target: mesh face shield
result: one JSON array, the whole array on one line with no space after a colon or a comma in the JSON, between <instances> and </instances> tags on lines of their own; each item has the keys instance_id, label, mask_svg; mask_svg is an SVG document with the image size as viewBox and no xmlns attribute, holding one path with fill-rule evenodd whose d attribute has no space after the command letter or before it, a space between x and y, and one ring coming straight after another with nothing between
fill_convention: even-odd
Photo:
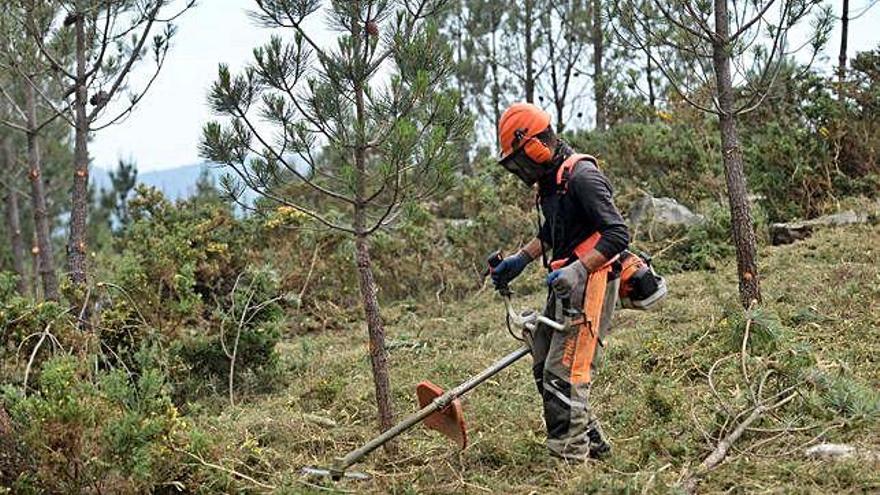
<instances>
[{"instance_id":1,"label":"mesh face shield","mask_svg":"<svg viewBox=\"0 0 880 495\"><path fill-rule=\"evenodd\" d=\"M528 186L532 185L545 175L547 171L545 167L529 158L522 147L498 161L500 165L523 181Z\"/></svg>"}]
</instances>

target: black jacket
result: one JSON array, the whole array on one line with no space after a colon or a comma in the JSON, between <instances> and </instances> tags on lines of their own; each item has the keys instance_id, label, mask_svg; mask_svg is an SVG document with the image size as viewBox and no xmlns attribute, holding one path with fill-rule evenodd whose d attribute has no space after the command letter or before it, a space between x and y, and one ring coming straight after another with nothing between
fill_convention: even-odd
<instances>
[{"instance_id":1,"label":"black jacket","mask_svg":"<svg viewBox=\"0 0 880 495\"><path fill-rule=\"evenodd\" d=\"M563 193L556 183L556 173L549 174L539 181L539 201L544 220L538 235L542 242L552 247L552 260L568 258L572 255L576 246L596 232L601 232L601 238L595 249L609 259L627 248L630 238L627 227L613 200L613 190L607 178L593 163L587 160L583 160L576 164L567 182L567 190ZM557 159L559 166L569 154L570 150Z\"/></svg>"}]
</instances>

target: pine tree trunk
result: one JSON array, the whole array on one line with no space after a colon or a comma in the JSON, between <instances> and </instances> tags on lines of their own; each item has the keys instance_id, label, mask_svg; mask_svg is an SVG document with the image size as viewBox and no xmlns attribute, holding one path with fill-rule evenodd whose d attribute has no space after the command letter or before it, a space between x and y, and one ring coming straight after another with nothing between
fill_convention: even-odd
<instances>
[{"instance_id":1,"label":"pine tree trunk","mask_svg":"<svg viewBox=\"0 0 880 495\"><path fill-rule=\"evenodd\" d=\"M16 288L18 293L22 296L27 296L28 289L27 276L25 272L25 264L24 243L22 237L18 192L13 184L9 189L5 198L6 208L6 220L14 271L18 278ZM15 177L14 154L11 138L7 137L3 141L1 153L3 158L3 169L7 171L7 177Z\"/></svg>"},{"instance_id":2,"label":"pine tree trunk","mask_svg":"<svg viewBox=\"0 0 880 495\"><path fill-rule=\"evenodd\" d=\"M651 108L655 108L656 104L656 99L653 81L653 71L651 55L651 49L650 44L647 44L646 49L646 75L648 90L649 104Z\"/></svg>"},{"instance_id":3,"label":"pine tree trunk","mask_svg":"<svg viewBox=\"0 0 880 495\"><path fill-rule=\"evenodd\" d=\"M556 116L555 130L558 134L564 132L564 122L563 118L565 103L565 95L560 87L561 85L556 63L549 64L550 78L550 84ZM553 61L557 60L556 46L553 42L552 33L552 20L549 8L545 13L546 17L545 22L546 29L545 34L547 45L549 60Z\"/></svg>"},{"instance_id":4,"label":"pine tree trunk","mask_svg":"<svg viewBox=\"0 0 880 495\"><path fill-rule=\"evenodd\" d=\"M359 284L369 337L369 351L371 362L378 413L378 420L381 432L393 427L393 412L390 391L390 383L385 345L385 331L377 298L375 283L371 267L371 260L369 250L369 241L366 236L360 235L356 237L356 261L359 278ZM386 451L393 452L395 447L391 443L385 445Z\"/></svg>"},{"instance_id":5,"label":"pine tree trunk","mask_svg":"<svg viewBox=\"0 0 880 495\"><path fill-rule=\"evenodd\" d=\"M355 124L356 144L354 148L355 160L355 192L354 221L356 256L356 262L363 308L369 336L369 348L377 406L379 428L384 432L393 426L393 412L390 394L390 385L385 344L385 331L380 312L369 252L369 241L367 231L366 191L367 185L367 146L366 131L367 119L363 81L354 80L355 104ZM351 30L354 38L354 53L360 58L363 45L359 34L359 23L355 16ZM396 453L395 443L389 442L382 447L390 454Z\"/></svg>"},{"instance_id":6,"label":"pine tree trunk","mask_svg":"<svg viewBox=\"0 0 880 495\"><path fill-rule=\"evenodd\" d=\"M524 88L526 102L530 103L534 103L535 80L534 67L534 52L535 50L533 36L533 0L525 0L524 11L524 22L523 26L524 36L525 73Z\"/></svg>"},{"instance_id":7,"label":"pine tree trunk","mask_svg":"<svg viewBox=\"0 0 880 495\"><path fill-rule=\"evenodd\" d=\"M497 46L497 24L495 16L494 6L491 15L491 19L492 27L490 51L491 49L490 65L492 76L492 93L491 95L494 121L494 129L497 130L500 124L501 110L501 101L500 103L501 93L498 71ZM496 142L496 150L500 150L501 146L499 132L493 132Z\"/></svg>"},{"instance_id":8,"label":"pine tree trunk","mask_svg":"<svg viewBox=\"0 0 880 495\"><path fill-rule=\"evenodd\" d=\"M83 1L76 2L77 8L77 15L75 24L76 38L76 75L74 108L75 112L75 128L74 171L68 245L68 261L71 280L76 287L82 287L87 281L86 263L87 259L87 224L89 161L87 144L89 128L87 113L86 60L86 46Z\"/></svg>"},{"instance_id":9,"label":"pine tree trunk","mask_svg":"<svg viewBox=\"0 0 880 495\"><path fill-rule=\"evenodd\" d=\"M849 0L843 0L841 19L841 40L838 61L838 77L840 82L844 81L846 76L847 62L848 27L849 21Z\"/></svg>"},{"instance_id":10,"label":"pine tree trunk","mask_svg":"<svg viewBox=\"0 0 880 495\"><path fill-rule=\"evenodd\" d=\"M38 137L35 131L30 131L27 136L29 179L31 186L31 198L39 262L39 271L42 282L44 297L49 300L58 301L60 297L53 250L51 242L51 228L49 220L42 172L41 153ZM37 125L36 102L35 90L31 85L25 84L25 91L26 109L29 129L36 129Z\"/></svg>"},{"instance_id":11,"label":"pine tree trunk","mask_svg":"<svg viewBox=\"0 0 880 495\"><path fill-rule=\"evenodd\" d=\"M715 0L716 39L713 45L713 61L720 111L720 128L723 158L731 217L732 235L736 251L741 302L744 307L749 307L753 301L762 302L756 260L757 256L756 241L748 199L742 156L738 138L734 107L735 103L731 75L727 0Z\"/></svg>"},{"instance_id":12,"label":"pine tree trunk","mask_svg":"<svg viewBox=\"0 0 880 495\"><path fill-rule=\"evenodd\" d=\"M34 229L32 233L31 247L31 286L32 296L35 301L39 300L40 296L40 279L39 275L40 271L40 255L39 242L38 244L36 229Z\"/></svg>"},{"instance_id":13,"label":"pine tree trunk","mask_svg":"<svg viewBox=\"0 0 880 495\"><path fill-rule=\"evenodd\" d=\"M604 50L604 33L602 19L602 4L601 0L593 0L593 15L592 30L593 52L594 78L594 94L596 110L596 129L600 131L606 130L607 126L607 105L606 96L607 92L606 79L603 68Z\"/></svg>"},{"instance_id":14,"label":"pine tree trunk","mask_svg":"<svg viewBox=\"0 0 880 495\"><path fill-rule=\"evenodd\" d=\"M460 8L457 14L456 51L456 63L461 64L463 60L463 41L464 21L463 17L464 9ZM457 87L459 94L458 108L461 114L465 114L465 97L464 99L465 90L463 85L462 76L459 68L459 72L456 76ZM462 171L466 176L471 177L475 174L470 157L470 149L468 152L463 154L462 161Z\"/></svg>"}]
</instances>

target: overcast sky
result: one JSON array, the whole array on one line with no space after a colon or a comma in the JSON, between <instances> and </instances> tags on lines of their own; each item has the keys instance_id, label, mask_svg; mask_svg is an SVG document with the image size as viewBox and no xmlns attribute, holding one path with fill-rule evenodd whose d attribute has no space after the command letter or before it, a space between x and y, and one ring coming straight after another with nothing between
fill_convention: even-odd
<instances>
[{"instance_id":1,"label":"overcast sky","mask_svg":"<svg viewBox=\"0 0 880 495\"><path fill-rule=\"evenodd\" d=\"M179 30L165 67L150 92L126 121L96 134L91 147L92 163L103 168L113 168L120 158L133 158L142 172L199 163L197 146L203 124L213 117L206 103L207 92L216 77L218 63L227 63L234 69L240 68L251 59L253 48L267 42L272 32L254 24L245 12L254 5L254 0L201 0L198 6L179 21ZM876 48L880 42L880 6L850 22L849 57L858 51ZM839 30L834 30L823 67L835 65L839 44ZM850 8L853 16L873 0L853 0ZM324 43L330 42L327 31L318 27L318 35ZM835 7L841 2L834 0Z\"/></svg>"}]
</instances>

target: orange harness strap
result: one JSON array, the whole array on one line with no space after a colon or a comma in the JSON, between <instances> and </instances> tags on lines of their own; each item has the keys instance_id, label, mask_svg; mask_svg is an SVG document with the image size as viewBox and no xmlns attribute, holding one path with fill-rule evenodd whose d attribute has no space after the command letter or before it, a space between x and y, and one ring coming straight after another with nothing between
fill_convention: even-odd
<instances>
[{"instance_id":1,"label":"orange harness strap","mask_svg":"<svg viewBox=\"0 0 880 495\"><path fill-rule=\"evenodd\" d=\"M598 342L602 311L604 305L609 273L613 262L620 256L615 256L602 266L589 274L583 304L583 321L579 322L579 329L576 337L573 342L567 339L566 351L563 360L563 364L571 367L570 383L575 384L591 383L591 368ZM589 160L598 166L598 162L593 156L582 154L573 154L559 167L556 178L557 184L567 190L567 179L566 174L571 174L577 163L583 160ZM596 232L576 246L573 255L575 262L597 245L601 237L600 233ZM571 258L552 261L550 266L553 271L565 266ZM571 348L568 343L574 344Z\"/></svg>"},{"instance_id":2,"label":"orange harness strap","mask_svg":"<svg viewBox=\"0 0 880 495\"><path fill-rule=\"evenodd\" d=\"M607 264L602 267L590 273L587 283L586 292L584 297L583 314L584 321L580 325L575 346L577 350L571 367L571 383L575 384L590 383L591 379L591 366L594 358L601 325L602 310L604 305L609 272L611 271L611 265Z\"/></svg>"},{"instance_id":3,"label":"orange harness strap","mask_svg":"<svg viewBox=\"0 0 880 495\"><path fill-rule=\"evenodd\" d=\"M573 257L574 258L579 259L590 251L595 248L601 238L600 232L596 232L576 246L573 251ZM573 259L571 258L565 258L552 261L550 265L551 270L557 270L567 265L569 260ZM607 261L605 265L609 265L619 257L619 255Z\"/></svg>"},{"instance_id":4,"label":"orange harness strap","mask_svg":"<svg viewBox=\"0 0 880 495\"><path fill-rule=\"evenodd\" d=\"M620 256L616 256L599 268L591 272L588 277L583 302L583 321L574 323L580 327L571 349L566 354L565 365L570 365L571 373L571 384L591 383L591 367L598 343L602 312L605 300L608 278L613 262ZM578 245L574 250L574 258L579 258L594 248L602 235L597 232ZM551 262L551 269L555 270L561 268L567 263L568 258Z\"/></svg>"},{"instance_id":5,"label":"orange harness strap","mask_svg":"<svg viewBox=\"0 0 880 495\"><path fill-rule=\"evenodd\" d=\"M567 192L567 186L566 182L568 178L566 175L572 174L575 166L581 161L586 160L591 161L594 165L598 167L598 160L591 155L585 154L572 154L561 164L557 171L556 180L557 186L561 186L564 188L564 192Z\"/></svg>"}]
</instances>

